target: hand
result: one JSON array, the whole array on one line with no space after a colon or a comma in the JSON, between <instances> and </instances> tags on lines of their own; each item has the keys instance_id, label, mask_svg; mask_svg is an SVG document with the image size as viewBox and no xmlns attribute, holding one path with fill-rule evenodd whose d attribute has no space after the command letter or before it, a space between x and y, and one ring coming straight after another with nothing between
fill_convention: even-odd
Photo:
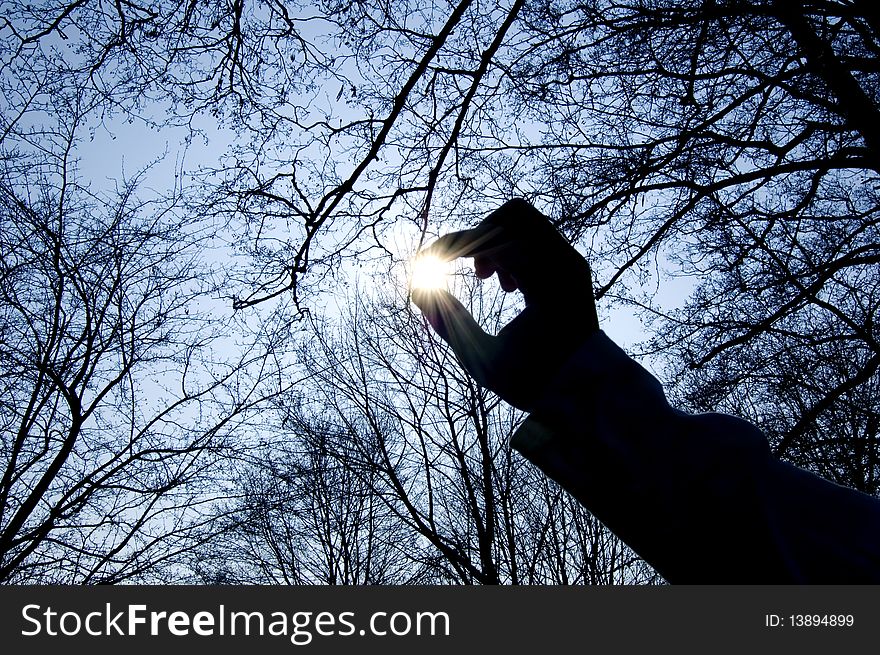
<instances>
[{"instance_id":1,"label":"hand","mask_svg":"<svg viewBox=\"0 0 880 655\"><path fill-rule=\"evenodd\" d=\"M465 368L479 384L493 391L512 405L530 412L553 376L584 340L599 329L588 262L555 230L549 220L524 200L518 199L506 203L474 228L445 235L422 252L448 260L464 256L473 257L477 276L485 279L497 272L501 288L507 292L518 290L523 294L526 308L494 337L484 331L460 302L444 290L412 289L412 300L419 307L434 329L451 347Z\"/></svg>"}]
</instances>

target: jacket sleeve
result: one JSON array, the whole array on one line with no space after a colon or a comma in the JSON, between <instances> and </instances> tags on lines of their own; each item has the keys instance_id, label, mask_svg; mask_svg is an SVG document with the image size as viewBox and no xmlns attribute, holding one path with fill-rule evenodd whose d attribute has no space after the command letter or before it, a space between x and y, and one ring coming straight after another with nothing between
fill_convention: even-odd
<instances>
[{"instance_id":1,"label":"jacket sleeve","mask_svg":"<svg viewBox=\"0 0 880 655\"><path fill-rule=\"evenodd\" d=\"M774 458L763 433L747 421L723 414L688 414L671 408L658 381L620 349L602 331L591 335L549 386L533 412L512 437L511 445L569 492L671 583L880 583L880 500L838 485Z\"/></svg>"}]
</instances>

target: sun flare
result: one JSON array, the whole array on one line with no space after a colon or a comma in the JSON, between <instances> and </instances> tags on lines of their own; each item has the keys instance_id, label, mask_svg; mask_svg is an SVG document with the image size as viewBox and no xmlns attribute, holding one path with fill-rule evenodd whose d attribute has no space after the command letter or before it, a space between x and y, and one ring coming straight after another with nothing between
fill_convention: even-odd
<instances>
[{"instance_id":1,"label":"sun flare","mask_svg":"<svg viewBox=\"0 0 880 655\"><path fill-rule=\"evenodd\" d=\"M449 263L436 256L430 255L422 255L416 257L412 263L412 272L411 285L413 289L441 289L447 287L447 279L449 271Z\"/></svg>"}]
</instances>

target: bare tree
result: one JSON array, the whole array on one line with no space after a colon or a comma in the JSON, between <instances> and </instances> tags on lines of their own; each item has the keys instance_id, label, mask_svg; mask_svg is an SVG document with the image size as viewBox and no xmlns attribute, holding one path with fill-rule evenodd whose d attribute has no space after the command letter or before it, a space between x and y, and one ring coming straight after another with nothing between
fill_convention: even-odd
<instances>
[{"instance_id":1,"label":"bare tree","mask_svg":"<svg viewBox=\"0 0 880 655\"><path fill-rule=\"evenodd\" d=\"M876 328L878 279L877 116L877 25L865 3L821 2L804 5L788 2L725 3L703 2L673 7L636 2L604 14L588 14L591 33L603 35L603 47L574 51L547 80L558 102L582 105L576 122L588 126L595 109L571 94L602 85L602 130L617 137L585 146L570 167L552 165L560 196L576 204L570 219L577 233L585 221L612 227L593 259L616 263L600 286L599 295L617 295L645 308L656 320L657 337L647 350L666 360L672 383L682 383L680 398L696 409L722 408L752 418L768 432L778 454L847 484L876 494L876 394L878 355ZM646 277L664 267L692 280L695 291L686 306L670 312L651 301L649 294L627 292L627 271L639 269ZM581 196L563 193L565 189L586 189Z\"/></svg>"},{"instance_id":2,"label":"bare tree","mask_svg":"<svg viewBox=\"0 0 880 655\"><path fill-rule=\"evenodd\" d=\"M282 408L283 425L259 461L272 463L258 466L246 483L236 539L227 540L226 561L274 570L272 580L296 581L497 584L640 582L656 576L579 505L509 449L507 442L522 416L479 388L464 374L445 347L426 330L421 318L408 307L405 285L383 276L377 287L390 290L376 298L359 297L335 324L315 319L314 343L301 354L309 376ZM470 298L488 320L506 311L499 295L484 299L471 288Z\"/></svg>"},{"instance_id":3,"label":"bare tree","mask_svg":"<svg viewBox=\"0 0 880 655\"><path fill-rule=\"evenodd\" d=\"M195 550L191 566L199 581L212 583L313 584L406 584L426 581L423 568L414 564L411 554L418 548L415 537L378 496L369 475L357 472L333 455L346 442L348 435L339 433L337 426L329 424L303 432L291 432L291 425L274 425L272 439L252 446L247 457L238 468L237 494L226 501L220 523L223 527L210 542Z\"/></svg>"},{"instance_id":4,"label":"bare tree","mask_svg":"<svg viewBox=\"0 0 880 655\"><path fill-rule=\"evenodd\" d=\"M880 29L870 3L863 0L686 0L470 2L288 3L271 0L107 4L84 1L6 2L0 30L1 135L7 215L76 216L69 191L41 204L23 192L25 179L46 179L32 188L63 189L62 176L33 167L39 152L75 158L77 144L44 120L75 101L93 121L136 120L155 128L222 124L237 135L228 152L193 177L185 195L190 214L215 220L242 257L224 271L222 290L246 325L258 324L270 351L289 348L290 316L271 313L290 299L302 318L357 264L396 264L402 255L392 243L402 224L417 228L423 237L470 223L513 195L527 196L547 212L567 235L588 247L601 307L622 304L651 319L642 354L657 357L678 400L693 409L720 408L749 417L767 431L778 454L840 481L877 494L878 274L878 90ZM298 405L299 437L335 434L329 475L349 475L348 460L369 462L380 478L356 479L398 516L438 559L425 558L437 579L476 581L570 579L515 555L537 525L557 526L557 514L505 504L507 453L498 445L513 423L442 358L428 374L415 366L424 351L399 343L409 324L399 308L394 329L372 325L361 314L350 321L361 333L319 334L305 361L330 363L332 353L347 352L331 375L315 363L312 372L328 395L317 405ZM92 196L107 217L138 202L122 187L125 202ZM691 296L670 309L662 291L678 280ZM385 347L409 352L409 369L391 366ZM442 493L427 472L436 456L445 463ZM322 469L296 447L301 471ZM27 252L21 235L6 237L12 252ZM340 517L374 509L342 504ZM261 497L262 473L254 471L254 497ZM529 549L544 558L548 541Z\"/></svg>"},{"instance_id":5,"label":"bare tree","mask_svg":"<svg viewBox=\"0 0 880 655\"><path fill-rule=\"evenodd\" d=\"M138 177L122 181L113 193L93 193L79 183L73 151L82 117L75 98L52 129L45 122L40 148L5 150L0 171L0 429L0 582L88 583L176 578L179 556L212 535L213 504L223 492L223 452L239 443L237 435L259 405L288 384L270 376L280 351L256 338L239 348L228 348L228 340L241 331L217 314L209 257L217 229L207 221L186 218L179 210L181 189L167 198L139 196Z\"/></svg>"},{"instance_id":6,"label":"bare tree","mask_svg":"<svg viewBox=\"0 0 880 655\"><path fill-rule=\"evenodd\" d=\"M870 400L879 361L876 335L878 240L877 222L878 26L868 2L825 0L804 4L785 0L594 3L556 1L486 7L462 1L431 21L418 4L321 6L341 60L339 103L310 107L325 118L308 123L280 120L303 138L294 150L257 152L235 158L215 198L217 207L247 216L258 265L243 283L243 304L323 283L344 258L389 248L385 228L407 219L427 230L467 222L514 194L536 199L573 239L589 239L599 298L645 311L658 338L643 351L660 357L672 384L687 379L694 392L679 397L703 410L698 398L752 417L768 430L779 455L801 462L819 433L829 436L836 408L849 413L859 397L860 426L837 438L840 457L848 448L873 453L876 407ZM784 371L798 402L771 417L747 411L749 403L769 402ZM654 297L676 275L695 293L675 312ZM821 473L835 476L835 464L812 461ZM852 479L875 479L876 472L863 470Z\"/></svg>"}]
</instances>

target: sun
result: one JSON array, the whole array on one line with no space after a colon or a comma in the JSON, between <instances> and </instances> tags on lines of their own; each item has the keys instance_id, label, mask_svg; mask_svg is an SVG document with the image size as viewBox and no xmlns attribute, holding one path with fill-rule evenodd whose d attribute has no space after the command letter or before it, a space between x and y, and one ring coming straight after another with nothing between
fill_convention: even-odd
<instances>
[{"instance_id":1,"label":"sun","mask_svg":"<svg viewBox=\"0 0 880 655\"><path fill-rule=\"evenodd\" d=\"M446 288L447 284L447 279L449 272L449 263L438 257L433 255L418 255L412 261L412 268L411 287L414 289L424 289L429 290Z\"/></svg>"}]
</instances>

